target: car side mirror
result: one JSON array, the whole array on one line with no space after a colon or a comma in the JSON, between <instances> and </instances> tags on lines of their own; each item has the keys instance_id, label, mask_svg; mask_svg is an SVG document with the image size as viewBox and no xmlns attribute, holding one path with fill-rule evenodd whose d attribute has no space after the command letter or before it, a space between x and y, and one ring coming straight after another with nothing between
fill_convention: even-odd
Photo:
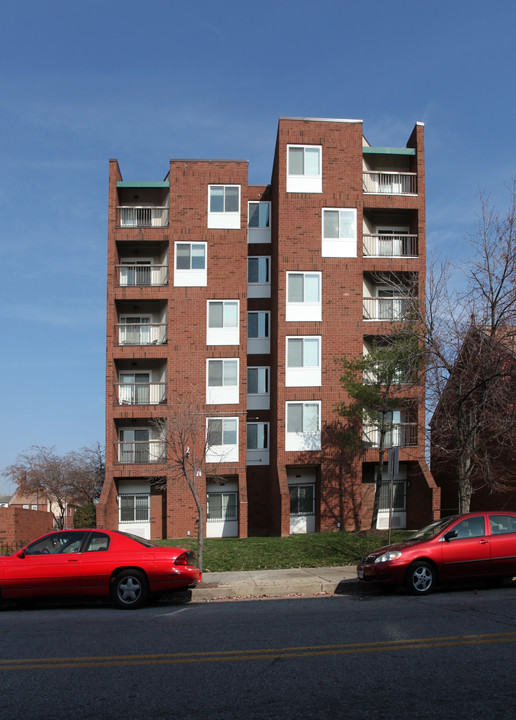
<instances>
[{"instance_id":1,"label":"car side mirror","mask_svg":"<svg viewBox=\"0 0 516 720\"><path fill-rule=\"evenodd\" d=\"M444 538L445 541L448 542L452 539L457 537L458 535L458 531L456 530L452 530L445 533Z\"/></svg>"},{"instance_id":2,"label":"car side mirror","mask_svg":"<svg viewBox=\"0 0 516 720\"><path fill-rule=\"evenodd\" d=\"M17 556L23 559L26 555L25 551L26 550L22 549L17 552Z\"/></svg>"}]
</instances>

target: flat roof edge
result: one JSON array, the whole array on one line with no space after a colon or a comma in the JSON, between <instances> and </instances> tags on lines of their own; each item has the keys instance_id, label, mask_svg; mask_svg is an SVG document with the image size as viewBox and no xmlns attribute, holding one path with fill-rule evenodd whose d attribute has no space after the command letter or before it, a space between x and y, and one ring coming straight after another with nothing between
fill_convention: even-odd
<instances>
[{"instance_id":1,"label":"flat roof edge","mask_svg":"<svg viewBox=\"0 0 516 720\"><path fill-rule=\"evenodd\" d=\"M354 119L332 118L326 118L304 117L298 117L280 116L279 120L292 120L314 122L325 122L348 123L363 123L363 119Z\"/></svg>"},{"instance_id":2,"label":"flat roof edge","mask_svg":"<svg viewBox=\"0 0 516 720\"><path fill-rule=\"evenodd\" d=\"M165 181L145 182L121 181L117 181L117 187L122 188L169 188L169 181L165 179Z\"/></svg>"}]
</instances>

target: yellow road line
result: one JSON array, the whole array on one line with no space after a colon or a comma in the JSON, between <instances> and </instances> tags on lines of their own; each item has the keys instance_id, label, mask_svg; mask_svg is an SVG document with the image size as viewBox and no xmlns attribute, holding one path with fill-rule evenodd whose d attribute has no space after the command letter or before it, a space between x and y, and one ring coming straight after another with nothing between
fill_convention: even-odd
<instances>
[{"instance_id":1,"label":"yellow road line","mask_svg":"<svg viewBox=\"0 0 516 720\"><path fill-rule=\"evenodd\" d=\"M430 638L419 638L359 643L313 646L303 646L287 648L268 648L252 650L237 650L160 654L99 656L25 659L8 659L0 660L0 671L90 667L140 666L169 664L242 661L310 657L329 655L346 655L432 648L437 648L515 642L516 632L503 633L463 635Z\"/></svg>"}]
</instances>

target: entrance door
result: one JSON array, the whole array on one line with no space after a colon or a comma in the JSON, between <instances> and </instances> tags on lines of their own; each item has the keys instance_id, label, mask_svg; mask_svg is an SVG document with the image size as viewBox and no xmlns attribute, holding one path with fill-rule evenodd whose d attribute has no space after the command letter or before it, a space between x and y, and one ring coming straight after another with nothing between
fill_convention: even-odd
<instances>
[{"instance_id":1,"label":"entrance door","mask_svg":"<svg viewBox=\"0 0 516 720\"><path fill-rule=\"evenodd\" d=\"M315 532L315 517L316 473L316 468L302 468L287 470L287 475L290 497L290 534L296 534L311 533Z\"/></svg>"},{"instance_id":2,"label":"entrance door","mask_svg":"<svg viewBox=\"0 0 516 720\"><path fill-rule=\"evenodd\" d=\"M406 467L400 467L398 474L394 476L393 489L392 514L392 528L406 528ZM382 483L379 508L376 527L380 530L388 529L389 525L390 499L390 479L386 471L383 472Z\"/></svg>"}]
</instances>

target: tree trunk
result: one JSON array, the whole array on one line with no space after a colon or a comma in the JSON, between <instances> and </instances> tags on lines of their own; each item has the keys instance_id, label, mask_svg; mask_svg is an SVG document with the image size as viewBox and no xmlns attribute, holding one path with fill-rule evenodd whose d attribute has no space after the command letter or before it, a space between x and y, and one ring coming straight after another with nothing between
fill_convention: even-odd
<instances>
[{"instance_id":1,"label":"tree trunk","mask_svg":"<svg viewBox=\"0 0 516 720\"><path fill-rule=\"evenodd\" d=\"M458 495L459 513L466 513L470 512L470 508L472 493L472 486L469 469L470 467L470 463L469 459L460 458L458 465L459 476L458 483Z\"/></svg>"},{"instance_id":2,"label":"tree trunk","mask_svg":"<svg viewBox=\"0 0 516 720\"><path fill-rule=\"evenodd\" d=\"M376 530L380 501L381 490L383 475L384 453L385 455L384 444L384 434L381 433L379 456L379 465L376 479L376 483L372 516L370 530Z\"/></svg>"}]
</instances>

